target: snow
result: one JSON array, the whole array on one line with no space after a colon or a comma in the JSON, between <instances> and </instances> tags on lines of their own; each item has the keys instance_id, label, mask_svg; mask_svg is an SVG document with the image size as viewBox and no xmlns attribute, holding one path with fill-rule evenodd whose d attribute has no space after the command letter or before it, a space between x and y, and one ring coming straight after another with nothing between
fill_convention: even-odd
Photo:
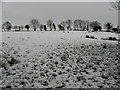
<instances>
[{"instance_id":1,"label":"snow","mask_svg":"<svg viewBox=\"0 0 120 90\"><path fill-rule=\"evenodd\" d=\"M10 85L12 87L37 87L41 88L52 87L52 88L59 87L65 87L70 88L68 87L97 88L101 86L105 87L117 87L119 83L117 83L115 77L117 78L116 71L117 73L118 59L114 56L117 56L117 41L101 40L101 38L106 37L110 37L110 36L118 38L118 35L113 33L105 32L95 32L89 33L85 31L71 31L68 33L64 33L60 31L47 31L39 32L41 31L38 31L34 32L3 32L2 35L2 46L3 58L0 62L8 61L12 58L19 61L18 63L14 63L14 65L10 66L7 62L6 65L7 70L5 67L0 67L1 71L0 79L2 82L0 81L0 85L2 85L5 87ZM104 86L102 81L108 81L110 80L105 77L112 77L110 81L114 81L109 84L105 83ZM85 38L86 35L94 36L98 39L95 39ZM80 81L79 82L77 78L75 77L80 77ZM106 45L106 49L103 48L104 45ZM107 73L104 75L105 71ZM108 74L113 74L109 76ZM111 67L111 65L113 66L115 67Z\"/></svg>"}]
</instances>

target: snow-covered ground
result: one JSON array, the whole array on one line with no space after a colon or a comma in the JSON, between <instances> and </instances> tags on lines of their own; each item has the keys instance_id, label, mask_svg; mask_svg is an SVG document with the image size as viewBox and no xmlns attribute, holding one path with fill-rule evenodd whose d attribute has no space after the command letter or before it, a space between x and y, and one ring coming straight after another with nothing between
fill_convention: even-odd
<instances>
[{"instance_id":1,"label":"snow-covered ground","mask_svg":"<svg viewBox=\"0 0 120 90\"><path fill-rule=\"evenodd\" d=\"M50 31L45 32L41 32L37 31L39 32L6 32L2 34L3 36L3 41L8 39L5 39L9 36L11 36L14 38L12 39L17 39L22 37L23 38L29 37L31 38L27 40L31 41L29 40L33 41L34 38L34 42L38 43L39 42L43 43L42 41L46 42L50 42L49 41L53 44L57 42L60 42L61 39L62 41L64 37L64 40L75 42L82 43L84 43L97 42L95 41L99 42L103 42L105 41L101 40L101 38L112 37L110 36L115 37L118 39L118 34L107 32L95 32L89 33L85 31L70 31L70 33L65 32L67 33L65 33L57 31L50 32ZM99 39L96 40L90 39L85 38L86 35L94 36ZM104 42L115 43L115 41L114 41L106 41ZM53 41L55 40L56 42Z\"/></svg>"},{"instance_id":2,"label":"snow-covered ground","mask_svg":"<svg viewBox=\"0 0 120 90\"><path fill-rule=\"evenodd\" d=\"M83 31L70 31L70 33L65 33L58 31L52 31L54 32L48 31L44 31L42 32L39 31L35 32L3 32L2 35L2 58L1 62L5 65L0 67L0 73L2 73L0 76L0 84L4 87L31 87L48 88L46 87L53 88L59 87L69 88L71 87L78 88L76 87L87 88L112 87L117 87L120 83L120 82L117 82L118 76L117 71L118 73L117 67L118 69L118 60L117 53L118 48L117 41L101 40L101 38L108 37L116 37L118 40L118 35L113 33L103 32L94 32L90 33ZM85 39L86 35L93 36L97 38L98 39L92 39L86 38ZM15 62L9 62L13 60Z\"/></svg>"}]
</instances>

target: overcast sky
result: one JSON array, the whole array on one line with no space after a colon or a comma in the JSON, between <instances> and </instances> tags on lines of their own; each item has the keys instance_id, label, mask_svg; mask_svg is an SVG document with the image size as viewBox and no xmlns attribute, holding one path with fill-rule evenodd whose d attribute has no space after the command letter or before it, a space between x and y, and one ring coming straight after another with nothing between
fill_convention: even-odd
<instances>
[{"instance_id":1,"label":"overcast sky","mask_svg":"<svg viewBox=\"0 0 120 90\"><path fill-rule=\"evenodd\" d=\"M39 20L41 24L42 23L45 24L48 19L51 19L58 24L60 22L63 20L71 19L73 20L77 19L90 20L90 21L97 20L103 24L108 21L113 23L116 26L118 23L118 12L114 10L111 6L109 2L73 2L75 3L71 2L43 2L45 3L41 2L3 2L2 5L2 18L3 22L8 21L9 21L14 25L22 25L29 24L30 20L34 18Z\"/></svg>"}]
</instances>

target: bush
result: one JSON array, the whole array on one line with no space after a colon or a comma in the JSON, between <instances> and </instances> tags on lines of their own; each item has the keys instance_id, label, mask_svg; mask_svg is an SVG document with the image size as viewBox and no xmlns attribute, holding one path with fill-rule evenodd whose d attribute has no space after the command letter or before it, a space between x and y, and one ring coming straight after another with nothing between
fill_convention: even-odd
<instances>
[{"instance_id":1,"label":"bush","mask_svg":"<svg viewBox=\"0 0 120 90\"><path fill-rule=\"evenodd\" d=\"M113 40L113 38L111 37L109 37L108 40Z\"/></svg>"},{"instance_id":2,"label":"bush","mask_svg":"<svg viewBox=\"0 0 120 90\"><path fill-rule=\"evenodd\" d=\"M103 40L114 40L114 41L118 40L118 41L120 40L115 37L109 37L107 38L100 38Z\"/></svg>"},{"instance_id":3,"label":"bush","mask_svg":"<svg viewBox=\"0 0 120 90\"><path fill-rule=\"evenodd\" d=\"M116 37L109 37L108 40L117 40Z\"/></svg>"},{"instance_id":4,"label":"bush","mask_svg":"<svg viewBox=\"0 0 120 90\"><path fill-rule=\"evenodd\" d=\"M89 35L86 35L86 38L90 38Z\"/></svg>"},{"instance_id":5,"label":"bush","mask_svg":"<svg viewBox=\"0 0 120 90\"><path fill-rule=\"evenodd\" d=\"M113 37L112 41L113 40L117 40L116 37Z\"/></svg>"},{"instance_id":6,"label":"bush","mask_svg":"<svg viewBox=\"0 0 120 90\"><path fill-rule=\"evenodd\" d=\"M96 39L98 39L93 36L86 35L86 38Z\"/></svg>"}]
</instances>

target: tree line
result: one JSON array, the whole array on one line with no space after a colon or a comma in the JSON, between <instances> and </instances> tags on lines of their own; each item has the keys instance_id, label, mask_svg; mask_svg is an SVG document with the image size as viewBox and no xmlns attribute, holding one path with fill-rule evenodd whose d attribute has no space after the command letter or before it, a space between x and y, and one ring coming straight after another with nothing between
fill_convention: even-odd
<instances>
[{"instance_id":1,"label":"tree line","mask_svg":"<svg viewBox=\"0 0 120 90\"><path fill-rule=\"evenodd\" d=\"M2 31L12 31L10 30L14 29L14 31L21 31L27 29L25 30L30 31L30 27L31 29L32 27L33 31L37 31L37 30L41 31L45 30L43 31L51 31L55 30L54 31L58 30L59 31L63 31L63 33L66 29L68 32L72 30L75 31L102 31L102 27L101 23L97 21L93 21L83 20L77 19L73 21L69 19L65 21L60 22L58 25L52 20L51 19L47 20L46 24L41 24L38 19L32 19L29 24L19 26L15 25L12 25L11 22L7 21L2 24ZM104 28L106 28L106 31L110 32L112 31L116 32L116 31L118 32L119 31L119 27L113 28L113 24L111 22L107 22L104 24Z\"/></svg>"}]
</instances>

